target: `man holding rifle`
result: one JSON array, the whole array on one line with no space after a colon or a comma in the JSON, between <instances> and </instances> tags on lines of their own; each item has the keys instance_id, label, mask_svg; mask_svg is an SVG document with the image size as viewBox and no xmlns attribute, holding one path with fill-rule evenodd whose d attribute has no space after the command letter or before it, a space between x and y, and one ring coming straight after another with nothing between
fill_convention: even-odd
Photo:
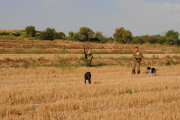
<instances>
[{"instance_id":1,"label":"man holding rifle","mask_svg":"<svg viewBox=\"0 0 180 120\"><path fill-rule=\"evenodd\" d=\"M135 74L135 68L137 65L137 74L140 74L140 68L141 62L142 54L139 50L138 47L135 47L135 52L133 54L134 59L133 64L132 70L132 74Z\"/></svg>"},{"instance_id":2,"label":"man holding rifle","mask_svg":"<svg viewBox=\"0 0 180 120\"><path fill-rule=\"evenodd\" d=\"M88 48L87 46L85 51L85 47L84 50L86 61L86 66L88 67L92 67L91 62L93 57L92 54L91 49L90 51L89 46Z\"/></svg>"}]
</instances>

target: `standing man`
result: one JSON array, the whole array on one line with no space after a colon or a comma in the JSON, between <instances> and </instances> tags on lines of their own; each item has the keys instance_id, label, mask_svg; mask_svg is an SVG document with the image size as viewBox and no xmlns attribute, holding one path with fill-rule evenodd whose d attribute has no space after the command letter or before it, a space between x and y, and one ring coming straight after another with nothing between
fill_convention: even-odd
<instances>
[{"instance_id":1,"label":"standing man","mask_svg":"<svg viewBox=\"0 0 180 120\"><path fill-rule=\"evenodd\" d=\"M135 52L133 54L134 59L133 64L132 70L132 74L135 74L136 73L135 70L136 65L137 67L137 74L140 74L140 68L141 62L142 54L139 50L138 47L135 47Z\"/></svg>"},{"instance_id":2,"label":"standing man","mask_svg":"<svg viewBox=\"0 0 180 120\"><path fill-rule=\"evenodd\" d=\"M85 55L87 55L86 64L87 67L92 67L91 62L93 57L92 54L91 49L90 51L89 47L86 47L86 51Z\"/></svg>"}]
</instances>

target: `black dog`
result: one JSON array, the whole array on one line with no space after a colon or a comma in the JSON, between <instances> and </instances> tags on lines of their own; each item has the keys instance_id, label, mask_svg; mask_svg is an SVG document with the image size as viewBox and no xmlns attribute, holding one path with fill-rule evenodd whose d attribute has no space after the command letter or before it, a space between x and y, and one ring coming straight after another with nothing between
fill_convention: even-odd
<instances>
[{"instance_id":1,"label":"black dog","mask_svg":"<svg viewBox=\"0 0 180 120\"><path fill-rule=\"evenodd\" d=\"M91 73L90 72L86 72L84 76L85 78L85 83L86 85L86 80L88 80L90 85L91 83Z\"/></svg>"},{"instance_id":2,"label":"black dog","mask_svg":"<svg viewBox=\"0 0 180 120\"><path fill-rule=\"evenodd\" d=\"M154 68L147 67L147 70L149 70L149 74L152 76L154 76L154 72L156 75L156 70L158 69Z\"/></svg>"}]
</instances>

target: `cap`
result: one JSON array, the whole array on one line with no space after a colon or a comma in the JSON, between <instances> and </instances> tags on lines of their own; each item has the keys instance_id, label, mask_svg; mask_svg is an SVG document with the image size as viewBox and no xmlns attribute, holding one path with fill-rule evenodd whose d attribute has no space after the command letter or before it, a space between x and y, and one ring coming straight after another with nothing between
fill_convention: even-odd
<instances>
[{"instance_id":1,"label":"cap","mask_svg":"<svg viewBox=\"0 0 180 120\"><path fill-rule=\"evenodd\" d=\"M90 47L86 47L86 49L88 48Z\"/></svg>"}]
</instances>

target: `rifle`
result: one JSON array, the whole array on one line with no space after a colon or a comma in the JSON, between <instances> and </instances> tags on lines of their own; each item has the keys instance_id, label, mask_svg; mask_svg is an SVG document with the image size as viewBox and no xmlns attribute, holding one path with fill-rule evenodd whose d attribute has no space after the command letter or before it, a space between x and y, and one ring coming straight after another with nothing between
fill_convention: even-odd
<instances>
[{"instance_id":1,"label":"rifle","mask_svg":"<svg viewBox=\"0 0 180 120\"><path fill-rule=\"evenodd\" d=\"M84 55L85 53L85 59L87 59L87 56L84 45L83 43Z\"/></svg>"}]
</instances>

